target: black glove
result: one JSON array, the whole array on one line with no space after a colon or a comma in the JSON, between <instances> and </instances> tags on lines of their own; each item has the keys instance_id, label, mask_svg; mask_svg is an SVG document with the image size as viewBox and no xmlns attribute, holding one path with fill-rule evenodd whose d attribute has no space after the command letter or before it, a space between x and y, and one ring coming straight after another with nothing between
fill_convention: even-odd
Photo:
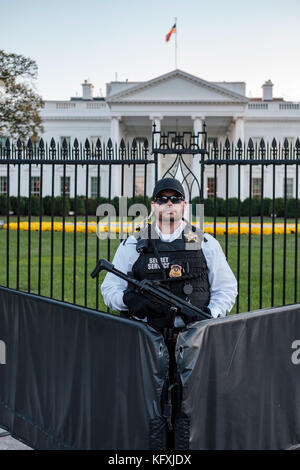
<instances>
[{"instance_id":1,"label":"black glove","mask_svg":"<svg viewBox=\"0 0 300 470\"><path fill-rule=\"evenodd\" d=\"M196 312L193 317L193 315L190 316L182 314L181 317L185 324L191 323L195 322L199 320L198 314ZM212 319L211 310L207 307L206 306L201 308L202 311L209 314L211 317Z\"/></svg>"},{"instance_id":2,"label":"black glove","mask_svg":"<svg viewBox=\"0 0 300 470\"><path fill-rule=\"evenodd\" d=\"M147 317L148 321L151 319L164 317L170 315L170 310L167 305L155 302L148 299L142 294L129 289L124 292L123 299L124 304L127 305L129 310L132 315L136 317L141 318Z\"/></svg>"}]
</instances>

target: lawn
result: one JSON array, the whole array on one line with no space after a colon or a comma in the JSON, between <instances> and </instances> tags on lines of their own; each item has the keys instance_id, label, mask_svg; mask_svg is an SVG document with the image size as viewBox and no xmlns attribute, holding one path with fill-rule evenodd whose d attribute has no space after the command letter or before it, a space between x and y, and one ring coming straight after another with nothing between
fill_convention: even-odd
<instances>
[{"instance_id":1,"label":"lawn","mask_svg":"<svg viewBox=\"0 0 300 470\"><path fill-rule=\"evenodd\" d=\"M72 233L48 232L19 232L19 256L17 252L17 231L0 230L0 254L2 262L0 272L0 284L28 292L37 293L44 296L106 311L97 281L90 278L90 273L95 266L97 259L97 246L99 251L98 256L111 260L119 244L119 240L98 240L96 234ZM260 262L261 256L261 237L257 235L251 235L251 261L249 265L249 237L241 234L240 239L239 284L239 298L231 313L241 312L272 306L272 236L268 235L263 236L262 262ZM300 286L295 293L295 248L296 234L286 235L285 275L284 271L284 235L278 235L274 236L274 274L273 305L278 306L299 301L300 293ZM233 235L216 237L223 248L227 253L229 263L236 277L238 272L238 235ZM298 272L299 277L300 255L298 250L297 254ZM51 257L53 261L53 274L51 277ZM105 273L100 274L99 285L102 281ZM9 237L9 251L7 254L7 237ZM41 261L39 264L39 252L41 252ZM19 273L19 279L17 284L17 269ZM74 249L77 250L74 258ZM250 277L248 272L250 265ZM7 267L7 258L9 262Z\"/></svg>"}]
</instances>

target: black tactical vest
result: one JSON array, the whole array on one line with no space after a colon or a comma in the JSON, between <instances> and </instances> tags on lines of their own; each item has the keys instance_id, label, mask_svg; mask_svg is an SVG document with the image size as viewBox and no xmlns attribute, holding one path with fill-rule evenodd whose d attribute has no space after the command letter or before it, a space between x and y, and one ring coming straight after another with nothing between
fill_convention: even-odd
<instances>
[{"instance_id":1,"label":"black tactical vest","mask_svg":"<svg viewBox=\"0 0 300 470\"><path fill-rule=\"evenodd\" d=\"M137 251L141 246L140 256L134 264L132 268L132 274L135 279L140 280L146 279L160 281L160 285L165 288L169 288L176 295L189 301L194 305L200 308L206 307L209 303L210 297L210 287L208 277L208 270L206 260L201 247L200 232L190 225L187 230L183 231L180 237L171 242L163 242L158 236L152 237L153 231L149 224L147 228L141 232L137 240ZM146 241L143 237L148 232L148 237Z\"/></svg>"}]
</instances>

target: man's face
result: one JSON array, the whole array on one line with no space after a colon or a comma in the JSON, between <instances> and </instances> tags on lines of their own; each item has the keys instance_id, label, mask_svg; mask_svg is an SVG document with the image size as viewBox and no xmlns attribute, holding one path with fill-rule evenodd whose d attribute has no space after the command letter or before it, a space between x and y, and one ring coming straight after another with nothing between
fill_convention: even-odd
<instances>
[{"instance_id":1,"label":"man's face","mask_svg":"<svg viewBox=\"0 0 300 470\"><path fill-rule=\"evenodd\" d=\"M156 219L164 223L165 224L175 222L182 219L187 202L185 201L181 201L176 204L172 203L170 199L168 199L167 203L159 205L156 201L152 201L152 209L154 213ZM157 196L157 198L164 196L182 196L174 190L162 190Z\"/></svg>"}]
</instances>

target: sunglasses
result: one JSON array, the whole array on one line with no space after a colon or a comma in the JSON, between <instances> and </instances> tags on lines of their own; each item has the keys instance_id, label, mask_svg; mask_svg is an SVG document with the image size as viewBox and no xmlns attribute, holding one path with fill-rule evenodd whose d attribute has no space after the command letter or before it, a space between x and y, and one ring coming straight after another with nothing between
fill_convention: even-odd
<instances>
[{"instance_id":1,"label":"sunglasses","mask_svg":"<svg viewBox=\"0 0 300 470\"><path fill-rule=\"evenodd\" d=\"M156 197L154 201L155 202L160 205L167 204L167 203L169 199L172 203L173 204L178 204L184 201L184 197L180 196L173 195L171 196L164 196Z\"/></svg>"}]
</instances>

